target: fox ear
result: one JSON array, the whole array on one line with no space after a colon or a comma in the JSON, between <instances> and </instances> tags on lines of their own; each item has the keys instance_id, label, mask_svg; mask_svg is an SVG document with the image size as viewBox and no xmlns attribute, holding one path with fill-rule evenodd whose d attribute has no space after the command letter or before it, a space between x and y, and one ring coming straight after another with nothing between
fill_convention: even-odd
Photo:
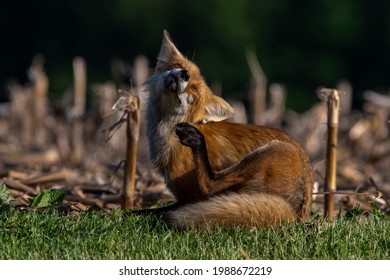
<instances>
[{"instance_id":1,"label":"fox ear","mask_svg":"<svg viewBox=\"0 0 390 280\"><path fill-rule=\"evenodd\" d=\"M182 55L173 43L168 33L165 29L163 35L163 40L159 55L158 56L158 61L157 66L162 63L171 63L171 62L179 57L183 57Z\"/></svg>"},{"instance_id":2,"label":"fox ear","mask_svg":"<svg viewBox=\"0 0 390 280\"><path fill-rule=\"evenodd\" d=\"M219 97L214 95L212 95L212 97L211 102L207 105L205 107L205 118L201 120L204 124L205 123L212 121L216 122L224 120L229 118L233 116L234 114L234 110L226 101Z\"/></svg>"}]
</instances>

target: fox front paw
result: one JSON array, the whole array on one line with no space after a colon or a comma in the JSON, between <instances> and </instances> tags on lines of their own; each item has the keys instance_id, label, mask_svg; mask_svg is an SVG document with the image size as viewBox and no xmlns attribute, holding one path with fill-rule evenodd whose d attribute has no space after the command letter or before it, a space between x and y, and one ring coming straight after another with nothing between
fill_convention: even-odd
<instances>
[{"instance_id":1,"label":"fox front paw","mask_svg":"<svg viewBox=\"0 0 390 280\"><path fill-rule=\"evenodd\" d=\"M175 132L181 144L190 147L196 147L201 145L204 140L204 138L202 134L198 129L191 125L187 123L180 123L175 126Z\"/></svg>"}]
</instances>

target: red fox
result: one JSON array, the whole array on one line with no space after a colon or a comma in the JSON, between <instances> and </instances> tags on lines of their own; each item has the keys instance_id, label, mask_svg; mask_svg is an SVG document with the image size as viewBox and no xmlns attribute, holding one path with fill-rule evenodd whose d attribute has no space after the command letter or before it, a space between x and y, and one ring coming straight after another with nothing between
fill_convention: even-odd
<instances>
[{"instance_id":1,"label":"red fox","mask_svg":"<svg viewBox=\"0 0 390 280\"><path fill-rule=\"evenodd\" d=\"M146 131L149 142L149 155L152 163L164 178L167 186L178 201L175 206L160 210L168 224L181 228L195 227L240 226L257 227L277 226L284 222L305 220L310 213L312 196L312 170L308 157L298 143L283 131L262 126L229 123L223 120L230 118L234 113L233 108L220 97L213 95L200 73L199 68L180 53L165 30L163 40L154 75L150 77L146 83L149 94L147 108L147 127ZM192 138L201 138L203 144L193 146L184 144L192 132ZM199 157L203 153L207 156Z\"/></svg>"}]
</instances>

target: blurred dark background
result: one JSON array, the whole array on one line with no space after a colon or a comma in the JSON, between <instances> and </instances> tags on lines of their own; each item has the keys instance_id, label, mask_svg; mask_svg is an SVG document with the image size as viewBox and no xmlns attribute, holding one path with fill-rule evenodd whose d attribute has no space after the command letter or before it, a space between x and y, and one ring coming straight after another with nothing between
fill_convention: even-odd
<instances>
[{"instance_id":1,"label":"blurred dark background","mask_svg":"<svg viewBox=\"0 0 390 280\"><path fill-rule=\"evenodd\" d=\"M259 61L270 83L276 82L284 85L287 90L287 106L300 111L307 109L317 98L315 91L320 86L334 87L341 79L348 79L353 86L356 107L360 103L362 91L369 89L384 92L389 89L390 41L390 1L384 0L359 1L353 0L303 0L299 1L279 0L214 0L183 1L171 0L113 0L107 1L53 0L15 1L2 2L0 10L1 37L0 42L0 99L5 100L7 96L6 84L12 78L23 84L28 81L26 72L35 54L42 54L45 58L45 67L50 83L50 97L57 98L72 84L72 60L76 55L86 58L89 85L112 79L111 66L112 60L120 58L131 64L137 55L146 55L154 67L161 42L163 29L167 29L175 43L182 52L199 65L208 83L221 82L223 96L239 96L249 89L250 73L246 59L247 48L254 48Z\"/></svg>"}]
</instances>

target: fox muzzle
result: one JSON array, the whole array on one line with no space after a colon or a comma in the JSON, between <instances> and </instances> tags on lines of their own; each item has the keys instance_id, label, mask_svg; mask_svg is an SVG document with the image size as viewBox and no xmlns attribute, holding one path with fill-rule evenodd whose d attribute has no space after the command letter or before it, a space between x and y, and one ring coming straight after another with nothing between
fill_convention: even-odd
<instances>
[{"instance_id":1,"label":"fox muzzle","mask_svg":"<svg viewBox=\"0 0 390 280\"><path fill-rule=\"evenodd\" d=\"M170 71L169 72L164 80L164 84L165 88L171 91L175 92L179 91L183 91L187 85L190 75L188 71L183 69L174 69Z\"/></svg>"}]
</instances>

